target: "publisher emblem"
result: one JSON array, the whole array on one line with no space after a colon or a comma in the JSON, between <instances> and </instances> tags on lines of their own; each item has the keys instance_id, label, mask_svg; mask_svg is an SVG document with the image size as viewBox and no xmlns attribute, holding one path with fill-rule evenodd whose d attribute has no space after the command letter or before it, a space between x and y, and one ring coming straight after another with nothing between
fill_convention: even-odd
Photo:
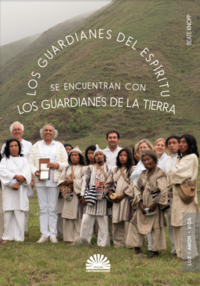
<instances>
[{"instance_id":1,"label":"publisher emblem","mask_svg":"<svg viewBox=\"0 0 200 286\"><path fill-rule=\"evenodd\" d=\"M110 261L103 255L97 254L95 254L89 258L86 263L86 272L110 272L111 265L110 267Z\"/></svg>"}]
</instances>

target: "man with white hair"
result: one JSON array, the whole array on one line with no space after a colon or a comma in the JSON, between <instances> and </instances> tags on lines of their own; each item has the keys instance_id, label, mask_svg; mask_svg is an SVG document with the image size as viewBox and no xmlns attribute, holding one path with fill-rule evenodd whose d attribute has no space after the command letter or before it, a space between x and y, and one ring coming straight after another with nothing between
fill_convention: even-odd
<instances>
[{"instance_id":1,"label":"man with white hair","mask_svg":"<svg viewBox=\"0 0 200 286\"><path fill-rule=\"evenodd\" d=\"M58 192L57 183L62 171L68 164L68 156L64 147L62 143L52 140L58 136L58 131L50 124L46 124L40 131L41 138L44 139L39 141L34 144L29 157L29 162L31 167L31 171L34 176L35 185L38 197L38 201L40 209L40 226L41 238L36 242L40 243L48 242L48 238L50 235L50 242L57 243L57 212ZM50 168L50 179L44 180L40 180L39 161L40 158L49 158L51 162L47 164L47 168Z\"/></svg>"},{"instance_id":2,"label":"man with white hair","mask_svg":"<svg viewBox=\"0 0 200 286\"><path fill-rule=\"evenodd\" d=\"M83 182L81 192L81 202L83 205L87 204L85 211L83 215L81 227L80 236L88 240L90 244L96 218L98 225L98 232L97 245L103 247L110 244L109 234L108 227L108 216L107 201L104 196L104 192L105 183L108 177L111 172L111 167L106 164L106 157L104 151L100 149L98 145L96 145L96 149L94 153L95 165L89 165L83 176Z\"/></svg>"},{"instance_id":3,"label":"man with white hair","mask_svg":"<svg viewBox=\"0 0 200 286\"><path fill-rule=\"evenodd\" d=\"M24 125L18 121L16 121L12 123L10 127L10 132L13 136L15 140L16 139L20 142L21 148L21 153L28 161L32 147L32 143L22 138L24 130ZM27 193L28 197L31 197L33 194L32 187L33 189L34 185L33 176L30 184L27 189ZM28 212L25 212L25 231L28 231ZM6 143L4 143L1 150L1 154L3 155L5 149Z\"/></svg>"}]
</instances>

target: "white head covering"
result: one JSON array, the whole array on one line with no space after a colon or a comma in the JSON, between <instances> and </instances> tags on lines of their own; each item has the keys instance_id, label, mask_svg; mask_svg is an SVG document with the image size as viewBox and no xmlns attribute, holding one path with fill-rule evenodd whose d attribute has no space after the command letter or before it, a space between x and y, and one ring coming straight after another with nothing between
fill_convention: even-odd
<instances>
[{"instance_id":1,"label":"white head covering","mask_svg":"<svg viewBox=\"0 0 200 286\"><path fill-rule=\"evenodd\" d=\"M94 152L94 157L96 153L101 152L105 157L106 155L102 149L101 150L97 144L96 145L96 150Z\"/></svg>"},{"instance_id":2,"label":"white head covering","mask_svg":"<svg viewBox=\"0 0 200 286\"><path fill-rule=\"evenodd\" d=\"M70 151L70 155L72 152L76 152L82 155L82 152L79 148L79 146L76 146L75 148Z\"/></svg>"}]
</instances>

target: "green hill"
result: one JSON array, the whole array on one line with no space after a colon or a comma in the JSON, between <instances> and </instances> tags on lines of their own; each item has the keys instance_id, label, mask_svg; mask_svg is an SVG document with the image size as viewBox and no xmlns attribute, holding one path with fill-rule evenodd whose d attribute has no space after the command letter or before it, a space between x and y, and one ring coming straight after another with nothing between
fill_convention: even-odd
<instances>
[{"instance_id":1,"label":"green hill","mask_svg":"<svg viewBox=\"0 0 200 286\"><path fill-rule=\"evenodd\" d=\"M18 54L22 51L29 45L37 39L41 34L42 33L28 37L22 39L2 46L0 46L0 67L2 66L10 60L12 59Z\"/></svg>"},{"instance_id":2,"label":"green hill","mask_svg":"<svg viewBox=\"0 0 200 286\"><path fill-rule=\"evenodd\" d=\"M138 140L145 137L153 140L161 136L165 137L173 133L180 134L190 132L200 139L199 123L200 99L199 91L200 85L199 77L200 73L200 56L199 52L200 44L200 1L164 1L160 0L150 1L142 1L134 0L130 1L118 0L86 19L77 18L65 22L50 29L11 61L2 68L0 105L1 109L1 142L8 137L8 126L15 120L19 120L25 124L25 138L34 141L38 140L39 136L38 130L44 123L52 122L59 131L58 140L71 142L80 145L82 149L89 143L99 142L101 146L105 144L104 133L111 128L117 128L120 132L123 139L121 144L130 146ZM109 103L110 97L123 98L126 103L127 97L131 103L137 98L140 108L100 107L65 107L41 109L20 115L17 110L17 104L21 108L24 103L31 103L36 100L38 107L43 100L53 100L53 106L56 100L67 98L92 98L97 96L101 100L104 96ZM94 82L121 83L121 89L101 89L63 90L64 83L75 83L77 82ZM157 110L144 109L144 99L154 101L152 109L160 101L162 106L165 101L171 107L175 105L175 114ZM26 94L34 91L29 89L27 83L32 78L37 78L30 75L32 71L41 73L35 97ZM38 58L45 58L44 53L52 52L52 45L60 49L53 57L45 68L38 67ZM192 45L186 45L186 15L192 15ZM130 35L133 43L137 40L134 50L124 42L120 43L116 41L119 32L126 34L126 41ZM146 85L146 91L129 91L124 88L125 83L132 83ZM154 69L159 66L149 65L154 60L158 60L166 75L158 77ZM93 37L89 38L89 29L94 30L104 29L104 35L102 39ZM76 41L68 46L65 39L66 35L72 35ZM52 92L49 85L58 83L61 90ZM146 46L151 51L145 56L139 55ZM170 97L161 97L160 92L170 90ZM112 39L106 39L106 30L112 30ZM145 59L151 52L155 57L148 63ZM58 43L61 39L66 46L61 50ZM80 40L81 36L83 30L87 38ZM158 87L167 82L169 83L169 87ZM165 80L158 82L160 78L167 78ZM75 38L75 32L79 40L78 42Z\"/></svg>"}]
</instances>

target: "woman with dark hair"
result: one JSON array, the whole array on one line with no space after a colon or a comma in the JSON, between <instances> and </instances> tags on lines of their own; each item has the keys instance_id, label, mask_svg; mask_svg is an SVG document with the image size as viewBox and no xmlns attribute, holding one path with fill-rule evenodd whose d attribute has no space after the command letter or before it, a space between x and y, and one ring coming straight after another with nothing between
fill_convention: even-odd
<instances>
[{"instance_id":1,"label":"woman with dark hair","mask_svg":"<svg viewBox=\"0 0 200 286\"><path fill-rule=\"evenodd\" d=\"M135 247L136 254L143 256L141 249L143 243L143 239L145 234L151 233L152 241L151 247L154 257L158 256L158 251L166 248L166 243L164 231L164 226L166 226L166 222L164 214L164 211L169 208L168 196L167 179L166 175L157 165L158 159L156 153L152 150L146 150L141 153L141 159L146 169L141 173L137 182L134 187L134 198L132 206L136 209L130 223L127 238L127 247L131 248Z\"/></svg>"},{"instance_id":2,"label":"woman with dark hair","mask_svg":"<svg viewBox=\"0 0 200 286\"><path fill-rule=\"evenodd\" d=\"M66 150L68 157L70 153L73 148L73 146L71 144L67 143L65 144L64 145L64 146Z\"/></svg>"},{"instance_id":3,"label":"woman with dark hair","mask_svg":"<svg viewBox=\"0 0 200 286\"><path fill-rule=\"evenodd\" d=\"M133 164L135 170L136 166L140 160L140 156L139 153L136 152L137 148L137 145L136 147L137 143L132 149Z\"/></svg>"},{"instance_id":4,"label":"woman with dark hair","mask_svg":"<svg viewBox=\"0 0 200 286\"><path fill-rule=\"evenodd\" d=\"M71 243L75 241L80 235L81 220L82 212L81 214L82 206L79 201L79 197L81 192L83 170L84 162L84 158L81 151L77 145L75 148L71 150L68 160L69 164L63 171L58 181L58 186L60 186L65 194L64 197L64 204L62 212L63 224L63 240Z\"/></svg>"},{"instance_id":5,"label":"woman with dark hair","mask_svg":"<svg viewBox=\"0 0 200 286\"><path fill-rule=\"evenodd\" d=\"M197 197L197 187L198 165L198 160L199 154L196 139L191 134L185 134L180 137L179 142L179 152L178 150L179 157L174 165L167 174L168 175L170 187L172 187L172 193L173 199L172 206L171 219L171 223L173 227L173 231L177 256L181 260L187 260L188 256L192 259L198 255L195 238L195 225L196 213L199 209ZM185 240L188 235L188 218L189 220L190 233L191 241L191 249L189 255L188 253L187 240Z\"/></svg>"},{"instance_id":6,"label":"woman with dark hair","mask_svg":"<svg viewBox=\"0 0 200 286\"><path fill-rule=\"evenodd\" d=\"M90 145L90 147L89 145L85 151L85 157L86 165L95 165L94 156L94 151L96 150L96 146L94 145Z\"/></svg>"},{"instance_id":7,"label":"woman with dark hair","mask_svg":"<svg viewBox=\"0 0 200 286\"><path fill-rule=\"evenodd\" d=\"M130 220L132 216L132 212L131 201L133 198L133 187L129 187L133 184L130 176L133 170L133 165L132 156L130 150L126 148L124 148L119 151L116 162L117 162L117 166L111 173L108 178L106 182L105 189L105 193L108 198L112 196L115 192L116 197L113 201L112 215L113 231L113 241L115 247L125 247L126 245L127 232L128 230Z\"/></svg>"},{"instance_id":8,"label":"woman with dark hair","mask_svg":"<svg viewBox=\"0 0 200 286\"><path fill-rule=\"evenodd\" d=\"M3 192L2 195L3 204L4 220L4 232L2 238L4 242L8 240L24 241L25 219L25 212L29 211L29 200L27 194L27 190L31 181L31 172L29 164L26 158L21 156L21 147L20 142L16 139L11 139L6 142L4 153L5 155L0 164L0 178L2 185Z\"/></svg>"}]
</instances>

